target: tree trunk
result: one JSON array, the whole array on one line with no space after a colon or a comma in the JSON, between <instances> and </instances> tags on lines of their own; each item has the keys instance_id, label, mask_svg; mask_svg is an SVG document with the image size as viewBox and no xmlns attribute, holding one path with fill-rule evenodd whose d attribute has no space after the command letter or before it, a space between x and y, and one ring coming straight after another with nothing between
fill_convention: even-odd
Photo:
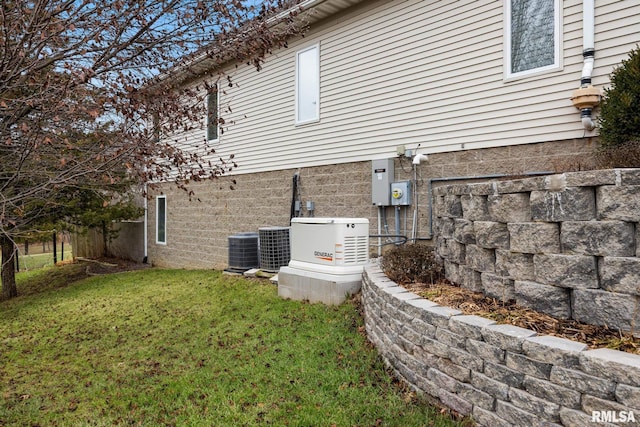
<instances>
[{"instance_id":1,"label":"tree trunk","mask_svg":"<svg viewBox=\"0 0 640 427\"><path fill-rule=\"evenodd\" d=\"M52 235L53 241L53 261L54 265L56 265L58 260L57 259L57 233L54 231Z\"/></svg>"},{"instance_id":2,"label":"tree trunk","mask_svg":"<svg viewBox=\"0 0 640 427\"><path fill-rule=\"evenodd\" d=\"M5 236L0 236L0 243L2 255L2 266L1 271L2 291L0 296L0 300L4 301L13 298L17 296L17 290L15 278L15 246L13 240Z\"/></svg>"}]
</instances>

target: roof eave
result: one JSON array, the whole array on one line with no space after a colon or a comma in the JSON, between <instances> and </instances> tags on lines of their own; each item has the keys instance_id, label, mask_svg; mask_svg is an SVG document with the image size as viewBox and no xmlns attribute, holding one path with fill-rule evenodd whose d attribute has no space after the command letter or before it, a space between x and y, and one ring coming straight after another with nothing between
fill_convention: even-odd
<instances>
[{"instance_id":1,"label":"roof eave","mask_svg":"<svg viewBox=\"0 0 640 427\"><path fill-rule=\"evenodd\" d=\"M293 14L296 20L305 20L305 24L310 25L362 2L363 0L304 0L296 5L274 16L267 21L268 26L276 26L282 23L286 19ZM158 81L164 81L170 78L173 83L179 82L181 83L190 78L204 74L208 71L218 69L232 58L223 55L221 59L212 58L211 53L205 53L195 57L188 63L172 69L158 76Z\"/></svg>"}]
</instances>

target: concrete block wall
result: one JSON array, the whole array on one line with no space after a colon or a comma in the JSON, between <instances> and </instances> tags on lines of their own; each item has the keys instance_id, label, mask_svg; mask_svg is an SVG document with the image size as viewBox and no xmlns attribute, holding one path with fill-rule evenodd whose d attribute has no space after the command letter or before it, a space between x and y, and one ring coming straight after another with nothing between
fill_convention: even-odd
<instances>
[{"instance_id":1,"label":"concrete block wall","mask_svg":"<svg viewBox=\"0 0 640 427\"><path fill-rule=\"evenodd\" d=\"M151 190L153 195L162 194L167 195L167 244L155 243L155 200L149 200L147 238L149 262L158 266L184 268L226 268L228 264L228 237L240 232L255 231L264 226L288 226L292 193L292 178L295 172L300 176L299 193L303 208L303 217L311 214L305 210L307 200L315 203L315 216L342 217L362 217L369 218L371 234L377 234L378 208L371 203L371 161L359 161L339 164L227 176L213 181L190 183L188 188L194 192L191 198L172 184L162 184ZM419 238L426 238L431 228L426 180L432 178L454 177L555 170L556 166L569 164L577 159L587 158L594 148L594 141L590 138L514 146L436 153L430 153L428 161L421 163L418 172L419 207L417 215L417 233ZM393 208L386 209L388 228L392 234L398 226L404 234L411 234L413 206L403 208L399 225L395 224ZM413 179L411 159L395 158L395 181ZM396 157L395 146L390 148L389 157ZM241 163L237 171L242 172Z\"/></svg>"},{"instance_id":2,"label":"concrete block wall","mask_svg":"<svg viewBox=\"0 0 640 427\"><path fill-rule=\"evenodd\" d=\"M298 172L300 178L298 191L304 208L307 200L315 202L315 216L359 217L369 218L373 228L376 223L376 207L371 204L370 186L371 182L371 165L368 161L343 165L336 165L223 177L216 180L189 184L194 193L191 200L184 191L176 188L174 184L165 184L156 189L156 194L166 194L167 212L167 245L155 244L155 198L149 201L148 249L150 262L154 265L179 268L207 268L222 269L228 266L228 237L241 232L256 232L262 227L276 226L280 227L289 226L293 175ZM305 209L302 213L305 217L311 214Z\"/></svg>"},{"instance_id":3,"label":"concrete block wall","mask_svg":"<svg viewBox=\"0 0 640 427\"><path fill-rule=\"evenodd\" d=\"M444 261L446 278L464 287L503 300L515 299L517 303L562 319L571 319L637 333L640 325L640 169L613 169L568 173L538 177L469 184L444 185L434 189L436 251Z\"/></svg>"},{"instance_id":4,"label":"concrete block wall","mask_svg":"<svg viewBox=\"0 0 640 427\"><path fill-rule=\"evenodd\" d=\"M437 304L408 291L386 277L377 264L369 264L363 275L362 299L367 336L396 375L418 392L439 400L442 404L464 415L470 415L480 426L558 426L577 427L612 424L592 420L637 420L621 425L637 425L640 421L640 356L608 349L589 350L585 344L552 336L537 336L534 331L495 322L478 316L466 315L457 310Z\"/></svg>"}]
</instances>

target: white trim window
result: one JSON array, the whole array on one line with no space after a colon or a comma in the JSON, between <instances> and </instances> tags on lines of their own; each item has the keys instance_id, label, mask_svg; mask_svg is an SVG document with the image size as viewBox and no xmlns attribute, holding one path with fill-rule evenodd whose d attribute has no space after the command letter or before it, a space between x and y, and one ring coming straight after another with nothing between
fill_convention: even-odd
<instances>
[{"instance_id":1,"label":"white trim window","mask_svg":"<svg viewBox=\"0 0 640 427\"><path fill-rule=\"evenodd\" d=\"M561 59L562 37L561 38L562 19L561 0L504 0L504 68L505 78L516 78L544 72L554 71L562 69Z\"/></svg>"},{"instance_id":2,"label":"white trim window","mask_svg":"<svg viewBox=\"0 0 640 427\"><path fill-rule=\"evenodd\" d=\"M301 124L319 121L320 101L320 75L319 52L319 43L296 52L296 112L295 118L296 124Z\"/></svg>"},{"instance_id":3,"label":"white trim window","mask_svg":"<svg viewBox=\"0 0 640 427\"><path fill-rule=\"evenodd\" d=\"M167 210L166 195L161 195L156 197L156 244L161 244L166 245L167 241Z\"/></svg>"},{"instance_id":4,"label":"white trim window","mask_svg":"<svg viewBox=\"0 0 640 427\"><path fill-rule=\"evenodd\" d=\"M216 85L215 85L209 89L205 99L206 105L206 140L216 142L219 138L219 92Z\"/></svg>"}]
</instances>

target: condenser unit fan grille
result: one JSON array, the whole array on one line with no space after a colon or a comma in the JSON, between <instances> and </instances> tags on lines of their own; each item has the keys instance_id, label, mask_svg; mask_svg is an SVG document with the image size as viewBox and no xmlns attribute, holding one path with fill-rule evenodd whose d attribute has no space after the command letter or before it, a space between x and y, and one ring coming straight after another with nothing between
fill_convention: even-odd
<instances>
[{"instance_id":1,"label":"condenser unit fan grille","mask_svg":"<svg viewBox=\"0 0 640 427\"><path fill-rule=\"evenodd\" d=\"M276 272L283 266L287 266L291 258L290 251L290 239L289 235L290 231L290 227L264 227L259 229L260 253L260 267L262 270Z\"/></svg>"},{"instance_id":2,"label":"condenser unit fan grille","mask_svg":"<svg viewBox=\"0 0 640 427\"><path fill-rule=\"evenodd\" d=\"M243 272L253 268L259 268L258 233L252 232L247 233L241 233L228 237L228 242L229 250L228 254L229 260L229 270Z\"/></svg>"}]
</instances>

